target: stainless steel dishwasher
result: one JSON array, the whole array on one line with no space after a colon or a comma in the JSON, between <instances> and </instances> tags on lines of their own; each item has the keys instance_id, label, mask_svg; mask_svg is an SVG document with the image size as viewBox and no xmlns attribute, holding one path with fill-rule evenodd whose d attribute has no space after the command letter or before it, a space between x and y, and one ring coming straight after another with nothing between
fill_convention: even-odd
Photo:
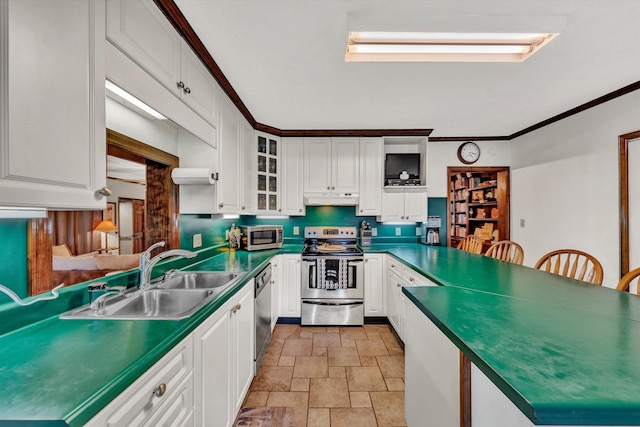
<instances>
[{"instance_id":1,"label":"stainless steel dishwasher","mask_svg":"<svg viewBox=\"0 0 640 427\"><path fill-rule=\"evenodd\" d=\"M271 338L271 266L269 263L255 278L255 346L255 371L257 375L262 359L268 348Z\"/></svg>"}]
</instances>

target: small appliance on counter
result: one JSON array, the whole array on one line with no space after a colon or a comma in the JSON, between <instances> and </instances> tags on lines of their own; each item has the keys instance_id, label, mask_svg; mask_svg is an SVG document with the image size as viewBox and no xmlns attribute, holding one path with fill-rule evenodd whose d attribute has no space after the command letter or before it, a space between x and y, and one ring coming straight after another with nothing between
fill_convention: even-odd
<instances>
[{"instance_id":1,"label":"small appliance on counter","mask_svg":"<svg viewBox=\"0 0 640 427\"><path fill-rule=\"evenodd\" d=\"M360 228L360 246L371 246L371 240L372 232L371 227L369 223L365 221L362 221Z\"/></svg>"},{"instance_id":2,"label":"small appliance on counter","mask_svg":"<svg viewBox=\"0 0 640 427\"><path fill-rule=\"evenodd\" d=\"M240 228L233 223L228 231L227 229L226 237L229 243L229 248L232 250L240 249L241 245L241 240L242 234Z\"/></svg>"},{"instance_id":3,"label":"small appliance on counter","mask_svg":"<svg viewBox=\"0 0 640 427\"><path fill-rule=\"evenodd\" d=\"M421 225L421 243L428 245L440 246L440 236L441 218L438 216L428 216L427 221Z\"/></svg>"},{"instance_id":4,"label":"small appliance on counter","mask_svg":"<svg viewBox=\"0 0 640 427\"><path fill-rule=\"evenodd\" d=\"M283 241L283 227L280 225L250 225L246 226L241 226L242 232L242 248L248 251L253 251L257 250L278 248L282 247Z\"/></svg>"}]
</instances>

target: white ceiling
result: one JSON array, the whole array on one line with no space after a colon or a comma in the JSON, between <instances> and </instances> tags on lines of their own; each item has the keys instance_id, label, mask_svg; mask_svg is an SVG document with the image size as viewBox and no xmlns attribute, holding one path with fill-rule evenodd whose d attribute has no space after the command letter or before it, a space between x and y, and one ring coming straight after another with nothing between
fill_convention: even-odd
<instances>
[{"instance_id":1,"label":"white ceiling","mask_svg":"<svg viewBox=\"0 0 640 427\"><path fill-rule=\"evenodd\" d=\"M174 0L257 122L285 130L308 129L400 129L433 128L432 136L498 136L511 134L627 85L640 80L640 0L467 0ZM344 63L349 14L368 14L378 18L401 20L403 16L423 17L430 22L474 19L501 22L515 16L534 19L555 16L563 16L567 23L558 37L523 63Z\"/></svg>"},{"instance_id":2,"label":"white ceiling","mask_svg":"<svg viewBox=\"0 0 640 427\"><path fill-rule=\"evenodd\" d=\"M108 178L143 184L146 184L146 165L112 156L108 154L107 159L107 176Z\"/></svg>"}]
</instances>

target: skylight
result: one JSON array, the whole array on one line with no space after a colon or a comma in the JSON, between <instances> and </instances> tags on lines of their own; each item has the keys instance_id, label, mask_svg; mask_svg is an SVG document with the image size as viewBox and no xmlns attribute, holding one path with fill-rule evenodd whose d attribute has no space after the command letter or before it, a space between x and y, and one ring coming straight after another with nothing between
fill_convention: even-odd
<instances>
[{"instance_id":1,"label":"skylight","mask_svg":"<svg viewBox=\"0 0 640 427\"><path fill-rule=\"evenodd\" d=\"M559 33L454 33L390 32L349 32L345 61L350 62L522 62L539 50Z\"/></svg>"}]
</instances>

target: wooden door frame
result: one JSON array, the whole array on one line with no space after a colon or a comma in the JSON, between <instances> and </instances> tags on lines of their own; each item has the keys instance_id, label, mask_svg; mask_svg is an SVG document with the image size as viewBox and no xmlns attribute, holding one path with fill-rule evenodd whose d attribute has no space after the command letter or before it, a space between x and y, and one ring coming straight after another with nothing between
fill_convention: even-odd
<instances>
[{"instance_id":1,"label":"wooden door frame","mask_svg":"<svg viewBox=\"0 0 640 427\"><path fill-rule=\"evenodd\" d=\"M619 208L619 219L620 225L619 229L620 235L620 278L630 270L629 246L630 242L629 229L629 189L628 174L629 168L628 145L631 140L640 138L640 130L618 136L619 146L619 195L620 201Z\"/></svg>"}]
</instances>

